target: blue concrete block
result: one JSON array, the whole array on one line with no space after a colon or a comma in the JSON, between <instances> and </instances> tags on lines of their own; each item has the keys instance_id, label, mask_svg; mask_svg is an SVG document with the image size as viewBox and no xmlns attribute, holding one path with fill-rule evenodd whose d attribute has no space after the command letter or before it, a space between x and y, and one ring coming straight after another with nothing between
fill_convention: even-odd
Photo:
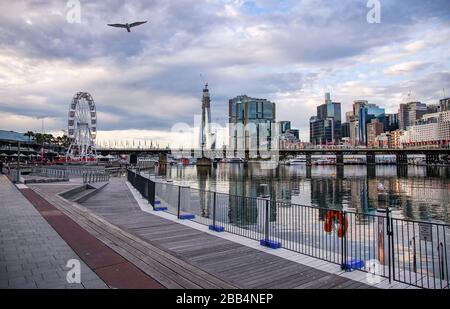
<instances>
[{"instance_id":1,"label":"blue concrete block","mask_svg":"<svg viewBox=\"0 0 450 309\"><path fill-rule=\"evenodd\" d=\"M268 247L272 249L279 249L281 248L281 244L282 243L269 240L262 239L261 241L260 239L260 245L266 247Z\"/></svg>"},{"instance_id":2,"label":"blue concrete block","mask_svg":"<svg viewBox=\"0 0 450 309\"><path fill-rule=\"evenodd\" d=\"M225 228L221 226L219 226L209 225L209 230L211 230L217 232L224 232L225 230Z\"/></svg>"},{"instance_id":3,"label":"blue concrete block","mask_svg":"<svg viewBox=\"0 0 450 309\"><path fill-rule=\"evenodd\" d=\"M180 215L179 219L182 220L190 220L195 219L195 215L193 214L184 214Z\"/></svg>"},{"instance_id":4,"label":"blue concrete block","mask_svg":"<svg viewBox=\"0 0 450 309\"><path fill-rule=\"evenodd\" d=\"M364 261L355 259L354 259L352 260L351 260L346 263L344 263L343 268L345 271L350 272L364 268L365 264Z\"/></svg>"},{"instance_id":5,"label":"blue concrete block","mask_svg":"<svg viewBox=\"0 0 450 309\"><path fill-rule=\"evenodd\" d=\"M155 206L154 211L166 211L169 209L166 207L156 207Z\"/></svg>"}]
</instances>

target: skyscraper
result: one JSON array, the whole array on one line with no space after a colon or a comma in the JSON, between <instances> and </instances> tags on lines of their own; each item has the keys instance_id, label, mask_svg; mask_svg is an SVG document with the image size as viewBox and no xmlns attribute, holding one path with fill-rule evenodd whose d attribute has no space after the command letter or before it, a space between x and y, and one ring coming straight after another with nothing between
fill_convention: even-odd
<instances>
[{"instance_id":1,"label":"skyscraper","mask_svg":"<svg viewBox=\"0 0 450 309\"><path fill-rule=\"evenodd\" d=\"M350 141L352 145L360 145L360 141L359 122L360 124L359 117L360 109L365 106L369 104L367 100L355 100L353 104L353 110L351 115L348 115L349 119L350 127Z\"/></svg>"},{"instance_id":2,"label":"skyscraper","mask_svg":"<svg viewBox=\"0 0 450 309\"><path fill-rule=\"evenodd\" d=\"M446 99L441 99L440 102L440 111L442 112L446 111L450 111L450 98L444 98Z\"/></svg>"},{"instance_id":3,"label":"skyscraper","mask_svg":"<svg viewBox=\"0 0 450 309\"><path fill-rule=\"evenodd\" d=\"M415 125L415 122L420 119L424 115L428 113L428 109L426 104L419 102L410 102L405 104L400 104L398 116L399 128L401 130L407 130L408 127Z\"/></svg>"},{"instance_id":4,"label":"skyscraper","mask_svg":"<svg viewBox=\"0 0 450 309\"><path fill-rule=\"evenodd\" d=\"M272 149L271 145L272 135L276 117L276 108L275 104L265 99L257 99L242 95L229 100L229 123L230 127L229 142L229 147L234 150L249 150Z\"/></svg>"},{"instance_id":5,"label":"skyscraper","mask_svg":"<svg viewBox=\"0 0 450 309\"><path fill-rule=\"evenodd\" d=\"M380 120L376 118L373 118L370 123L367 124L367 145L370 147L376 147L378 146L376 142L376 140L377 136L384 132L384 126L382 122L380 122Z\"/></svg>"},{"instance_id":6,"label":"skyscraper","mask_svg":"<svg viewBox=\"0 0 450 309\"><path fill-rule=\"evenodd\" d=\"M409 125L409 118L408 105L406 104L400 104L399 109L398 115L398 119L399 129L405 131Z\"/></svg>"},{"instance_id":7,"label":"skyscraper","mask_svg":"<svg viewBox=\"0 0 450 309\"><path fill-rule=\"evenodd\" d=\"M386 124L385 109L381 108L374 104L370 104L360 108L359 115L359 134L360 144L364 145L368 145L368 138L367 125L374 119L378 119L383 126L383 129Z\"/></svg>"},{"instance_id":8,"label":"skyscraper","mask_svg":"<svg viewBox=\"0 0 450 309\"><path fill-rule=\"evenodd\" d=\"M317 107L317 116L310 118L310 139L311 143L318 144L337 143L341 140L342 136L341 117L341 103L332 102L331 98L330 93L325 93L325 103Z\"/></svg>"},{"instance_id":9,"label":"skyscraper","mask_svg":"<svg viewBox=\"0 0 450 309\"><path fill-rule=\"evenodd\" d=\"M342 134L342 138L350 138L350 123L348 122L346 122L342 124L342 130L341 128Z\"/></svg>"},{"instance_id":10,"label":"skyscraper","mask_svg":"<svg viewBox=\"0 0 450 309\"><path fill-rule=\"evenodd\" d=\"M396 130L400 128L399 127L398 114L386 114L386 123L385 132L391 132Z\"/></svg>"},{"instance_id":11,"label":"skyscraper","mask_svg":"<svg viewBox=\"0 0 450 309\"><path fill-rule=\"evenodd\" d=\"M356 118L359 119L359 113L361 108L369 104L370 103L366 100L356 100L358 101L354 101L353 106L353 113Z\"/></svg>"},{"instance_id":12,"label":"skyscraper","mask_svg":"<svg viewBox=\"0 0 450 309\"><path fill-rule=\"evenodd\" d=\"M427 114L428 110L426 104L419 102L410 102L406 105L408 105L408 110L409 126L413 126L417 120L421 119L423 115Z\"/></svg>"}]
</instances>

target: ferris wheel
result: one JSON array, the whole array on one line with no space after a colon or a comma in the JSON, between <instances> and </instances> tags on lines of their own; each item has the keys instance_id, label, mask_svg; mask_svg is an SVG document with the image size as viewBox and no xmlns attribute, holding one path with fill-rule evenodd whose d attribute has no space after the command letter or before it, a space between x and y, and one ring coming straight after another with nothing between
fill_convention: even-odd
<instances>
[{"instance_id":1,"label":"ferris wheel","mask_svg":"<svg viewBox=\"0 0 450 309\"><path fill-rule=\"evenodd\" d=\"M71 144L68 150L66 157L74 158L85 159L95 157L96 153L96 143L95 143L97 131L97 115L94 101L91 95L86 92L78 92L73 98L72 103L71 101L68 117L68 136L71 141Z\"/></svg>"}]
</instances>

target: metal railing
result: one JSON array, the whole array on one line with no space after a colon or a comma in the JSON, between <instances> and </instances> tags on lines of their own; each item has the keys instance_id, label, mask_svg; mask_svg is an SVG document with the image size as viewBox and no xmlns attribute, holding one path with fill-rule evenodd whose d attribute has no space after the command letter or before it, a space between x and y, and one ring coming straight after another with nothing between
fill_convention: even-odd
<instances>
[{"instance_id":1,"label":"metal railing","mask_svg":"<svg viewBox=\"0 0 450 309\"><path fill-rule=\"evenodd\" d=\"M157 177L148 178L128 169L128 180L156 210L164 210L180 219L189 219L204 225L215 231L224 231L259 241L264 245L276 248L280 247L339 265L346 271L358 270L421 288L449 289L448 257L450 246L449 241L450 225L394 218L390 209L384 209L374 213L361 213L281 202L266 198L253 198L196 189L177 185Z\"/></svg>"},{"instance_id":2,"label":"metal railing","mask_svg":"<svg viewBox=\"0 0 450 309\"><path fill-rule=\"evenodd\" d=\"M109 173L91 172L84 172L82 176L83 180L83 184L95 183L102 182L109 182L110 177Z\"/></svg>"},{"instance_id":3,"label":"metal railing","mask_svg":"<svg viewBox=\"0 0 450 309\"><path fill-rule=\"evenodd\" d=\"M66 179L70 177L81 178L79 177L84 177L85 174L94 173L104 174L107 173L104 166L94 166L90 167L86 166L60 166L50 167L34 166L30 168L33 175L37 175L42 177L57 178L62 178Z\"/></svg>"},{"instance_id":4,"label":"metal railing","mask_svg":"<svg viewBox=\"0 0 450 309\"><path fill-rule=\"evenodd\" d=\"M31 172L31 174L36 175L43 177L52 178L67 179L69 174L67 171L68 170L51 168L36 167L32 167Z\"/></svg>"}]
</instances>

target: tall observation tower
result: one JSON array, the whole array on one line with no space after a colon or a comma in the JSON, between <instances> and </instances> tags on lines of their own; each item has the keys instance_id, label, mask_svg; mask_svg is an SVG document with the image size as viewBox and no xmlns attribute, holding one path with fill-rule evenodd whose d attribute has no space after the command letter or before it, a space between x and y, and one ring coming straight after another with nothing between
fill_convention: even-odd
<instances>
[{"instance_id":1,"label":"tall observation tower","mask_svg":"<svg viewBox=\"0 0 450 309\"><path fill-rule=\"evenodd\" d=\"M200 132L200 146L202 151L201 158L197 159L197 165L210 165L212 161L205 157L205 150L211 150L215 149L215 140L214 135L211 131L211 111L210 109L211 105L211 101L208 87L208 83L203 90L202 105L202 116Z\"/></svg>"}]
</instances>

